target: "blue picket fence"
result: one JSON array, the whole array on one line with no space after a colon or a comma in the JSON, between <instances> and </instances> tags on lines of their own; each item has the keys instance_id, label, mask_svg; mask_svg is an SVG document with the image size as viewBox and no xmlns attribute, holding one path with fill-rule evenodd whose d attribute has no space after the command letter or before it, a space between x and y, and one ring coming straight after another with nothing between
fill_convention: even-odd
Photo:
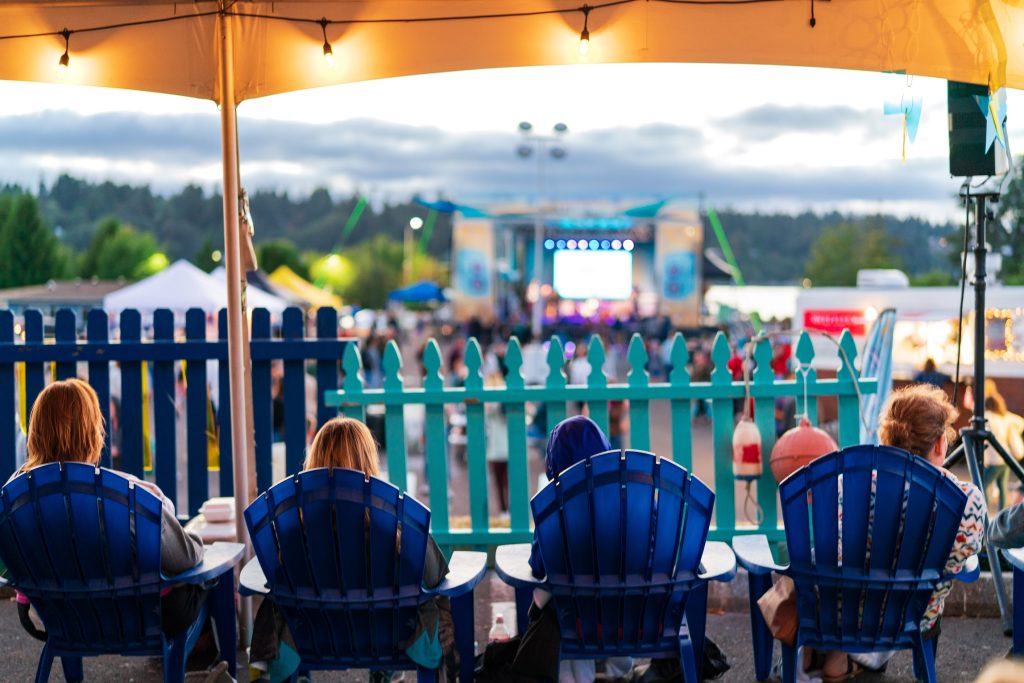
<instances>
[{"instance_id":1,"label":"blue picket fence","mask_svg":"<svg viewBox=\"0 0 1024 683\"><path fill-rule=\"evenodd\" d=\"M136 310L124 310L117 319L118 341L110 340L111 319L104 310L92 310L86 318L84 339L79 337L79 322L71 310L58 311L53 321L53 340L44 338L44 318L39 311L27 310L17 332L15 316L8 310L0 311L0 479L5 480L15 471L19 418L16 390L17 365L23 363L23 397L27 415L50 375L51 379L83 378L97 391L106 423L110 425L111 364L120 365L120 469L140 477L144 475L147 443L152 445L151 460L157 485L177 504L177 441L176 362L185 361L185 401L186 443L187 513L192 516L210 495L209 479L211 438L219 450L219 490L215 495L232 496L233 487L226 311L219 312L217 339L207 339L207 314L200 309L187 310L181 327L170 310L156 310L152 317L152 339L143 339L143 316ZM251 349L257 485L260 491L272 486L273 408L272 363L283 361L284 442L287 472L300 470L306 447L306 364L313 363L316 386L316 421L320 425L338 413L324 403L324 395L340 388L340 359L348 342L338 338L338 315L335 309L322 308L316 312L316 338L306 338L304 313L296 307L283 311L279 337L274 336L269 312L261 308L251 312ZM218 372L214 437L211 433L207 361L214 361ZM152 420L145 419L144 387L152 393ZM109 428L101 464L111 466L111 436Z\"/></svg>"}]
</instances>

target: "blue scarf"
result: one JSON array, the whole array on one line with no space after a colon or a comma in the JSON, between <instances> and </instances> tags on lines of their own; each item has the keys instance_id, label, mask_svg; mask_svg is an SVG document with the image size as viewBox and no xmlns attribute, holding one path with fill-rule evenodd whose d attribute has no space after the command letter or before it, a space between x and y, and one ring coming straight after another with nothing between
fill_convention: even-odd
<instances>
[{"instance_id":1,"label":"blue scarf","mask_svg":"<svg viewBox=\"0 0 1024 683\"><path fill-rule=\"evenodd\" d=\"M609 441L598 425L589 418L581 415L568 418L555 426L549 439L546 452L546 472L549 480L553 480L555 475L567 469L578 462L596 454L611 450Z\"/></svg>"}]
</instances>

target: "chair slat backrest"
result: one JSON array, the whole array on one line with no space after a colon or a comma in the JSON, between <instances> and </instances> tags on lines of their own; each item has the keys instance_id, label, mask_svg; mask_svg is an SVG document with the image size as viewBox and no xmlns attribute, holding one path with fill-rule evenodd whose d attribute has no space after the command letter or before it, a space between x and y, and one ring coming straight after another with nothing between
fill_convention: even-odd
<instances>
[{"instance_id":1,"label":"chair slat backrest","mask_svg":"<svg viewBox=\"0 0 1024 683\"><path fill-rule=\"evenodd\" d=\"M275 601L288 624L305 664L384 664L402 659L400 644L411 636L420 600L430 516L428 509L387 482L353 470L325 468L301 472L275 485L250 505L245 514L256 555L265 573Z\"/></svg>"},{"instance_id":2,"label":"chair slat backrest","mask_svg":"<svg viewBox=\"0 0 1024 683\"><path fill-rule=\"evenodd\" d=\"M954 481L923 459L898 448L864 445L850 447L819 458L786 479L779 488L793 578L796 584L802 637L809 644L825 646L906 646L922 616L930 596L941 577L961 521L968 497Z\"/></svg>"},{"instance_id":3,"label":"chair slat backrest","mask_svg":"<svg viewBox=\"0 0 1024 683\"><path fill-rule=\"evenodd\" d=\"M688 589L693 586L708 533L714 496L708 487L677 464L642 451L612 451L589 458L565 470L535 496L531 503L541 552L558 615L565 651L670 651L675 649Z\"/></svg>"},{"instance_id":4,"label":"chair slat backrest","mask_svg":"<svg viewBox=\"0 0 1024 683\"><path fill-rule=\"evenodd\" d=\"M81 463L54 463L37 467L10 480L0 492L0 559L7 569L7 576L38 610L51 640L61 649L94 654L108 652L160 654L163 645L160 618L160 558L161 504L156 497L118 473Z\"/></svg>"}]
</instances>

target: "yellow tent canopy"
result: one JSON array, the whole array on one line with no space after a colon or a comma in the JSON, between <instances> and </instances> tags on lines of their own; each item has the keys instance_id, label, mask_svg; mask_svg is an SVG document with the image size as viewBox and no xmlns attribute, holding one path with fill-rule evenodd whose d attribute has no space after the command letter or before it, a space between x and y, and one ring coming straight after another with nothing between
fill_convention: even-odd
<instances>
[{"instance_id":1,"label":"yellow tent canopy","mask_svg":"<svg viewBox=\"0 0 1024 683\"><path fill-rule=\"evenodd\" d=\"M590 36L589 62L701 62L794 65L905 73L1001 86L1024 87L1024 6L1017 0L765 0L757 2L690 0L623 0L585 4L579 0L347 0L255 2L251 1L174 3L163 0L0 0L0 36L33 36L0 40L0 80L58 81L58 60L68 46L70 63L65 82L162 92L221 101L219 86L220 16L230 23L235 101L326 85L415 74L484 68L577 63L584 20ZM323 58L325 37L334 53L332 65ZM90 29L124 23L135 24L107 30ZM67 43L60 31L71 30Z\"/></svg>"},{"instance_id":2,"label":"yellow tent canopy","mask_svg":"<svg viewBox=\"0 0 1024 683\"><path fill-rule=\"evenodd\" d=\"M310 308L331 307L338 308L343 304L341 298L312 284L297 274L286 265L281 265L267 277L272 283L287 290L303 301L307 303Z\"/></svg>"}]
</instances>

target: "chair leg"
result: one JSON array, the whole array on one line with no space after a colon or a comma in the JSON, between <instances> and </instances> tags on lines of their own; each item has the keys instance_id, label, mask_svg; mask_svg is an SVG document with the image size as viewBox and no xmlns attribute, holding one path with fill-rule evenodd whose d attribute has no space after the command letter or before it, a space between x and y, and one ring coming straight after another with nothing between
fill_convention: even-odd
<instances>
[{"instance_id":1,"label":"chair leg","mask_svg":"<svg viewBox=\"0 0 1024 683\"><path fill-rule=\"evenodd\" d=\"M935 653L934 642L917 636L915 646L913 649L914 657L914 672L916 680L928 683L937 683L937 677L935 665Z\"/></svg>"},{"instance_id":2,"label":"chair leg","mask_svg":"<svg viewBox=\"0 0 1024 683\"><path fill-rule=\"evenodd\" d=\"M185 668L187 656L187 631L170 641L165 641L163 659L164 683L184 683L185 677Z\"/></svg>"},{"instance_id":3,"label":"chair leg","mask_svg":"<svg viewBox=\"0 0 1024 683\"><path fill-rule=\"evenodd\" d=\"M683 683L700 683L697 671L697 664L695 660L695 654L692 640L688 635L682 634L679 639L680 661L680 666Z\"/></svg>"},{"instance_id":4,"label":"chair leg","mask_svg":"<svg viewBox=\"0 0 1024 683\"><path fill-rule=\"evenodd\" d=\"M790 646L782 643L782 668L781 677L782 683L795 683L797 675L797 649L796 645Z\"/></svg>"},{"instance_id":5,"label":"chair leg","mask_svg":"<svg viewBox=\"0 0 1024 683\"><path fill-rule=\"evenodd\" d=\"M517 624L518 634L523 636L528 626L529 612L533 599L533 590L528 588L517 588L515 591L515 597Z\"/></svg>"},{"instance_id":6,"label":"chair leg","mask_svg":"<svg viewBox=\"0 0 1024 683\"><path fill-rule=\"evenodd\" d=\"M417 667L417 683L437 683L438 679L437 670L421 667Z\"/></svg>"},{"instance_id":7,"label":"chair leg","mask_svg":"<svg viewBox=\"0 0 1024 683\"><path fill-rule=\"evenodd\" d=\"M83 667L83 662L81 657L66 657L61 657L61 661L65 679L67 683L80 683L84 680Z\"/></svg>"},{"instance_id":8,"label":"chair leg","mask_svg":"<svg viewBox=\"0 0 1024 683\"><path fill-rule=\"evenodd\" d=\"M228 672L232 677L236 677L237 653L238 642L235 609L235 593L232 572L228 572L221 576L218 582L210 592L208 598L209 612L213 619L220 657L228 664Z\"/></svg>"},{"instance_id":9,"label":"chair leg","mask_svg":"<svg viewBox=\"0 0 1024 683\"><path fill-rule=\"evenodd\" d=\"M1024 570L1015 566L1013 570L1013 580L1012 584L1013 598L1013 639L1012 650L1014 655L1019 657L1024 656Z\"/></svg>"},{"instance_id":10,"label":"chair leg","mask_svg":"<svg viewBox=\"0 0 1024 683\"><path fill-rule=\"evenodd\" d=\"M920 640L916 640L913 648L911 648L914 679L917 681L923 681L926 677L926 668L923 659L923 654L920 645Z\"/></svg>"},{"instance_id":11,"label":"chair leg","mask_svg":"<svg viewBox=\"0 0 1024 683\"><path fill-rule=\"evenodd\" d=\"M459 683L472 683L474 675L474 605L473 601L474 593L470 591L464 595L451 599L452 614L454 624L456 646L460 659Z\"/></svg>"},{"instance_id":12,"label":"chair leg","mask_svg":"<svg viewBox=\"0 0 1024 683\"><path fill-rule=\"evenodd\" d=\"M756 574L750 573L748 577L748 586L753 647L755 675L757 680L766 680L770 677L774 644L772 635L756 602L772 587L772 579L770 574Z\"/></svg>"},{"instance_id":13,"label":"chair leg","mask_svg":"<svg viewBox=\"0 0 1024 683\"><path fill-rule=\"evenodd\" d=\"M685 610L685 618L689 637L693 647L695 662L695 670L698 681L702 680L702 671L707 611L708 585L705 581L700 587L689 592Z\"/></svg>"},{"instance_id":14,"label":"chair leg","mask_svg":"<svg viewBox=\"0 0 1024 683\"><path fill-rule=\"evenodd\" d=\"M45 644L41 653L37 668L36 683L48 683L54 657L50 650L49 644Z\"/></svg>"}]
</instances>

